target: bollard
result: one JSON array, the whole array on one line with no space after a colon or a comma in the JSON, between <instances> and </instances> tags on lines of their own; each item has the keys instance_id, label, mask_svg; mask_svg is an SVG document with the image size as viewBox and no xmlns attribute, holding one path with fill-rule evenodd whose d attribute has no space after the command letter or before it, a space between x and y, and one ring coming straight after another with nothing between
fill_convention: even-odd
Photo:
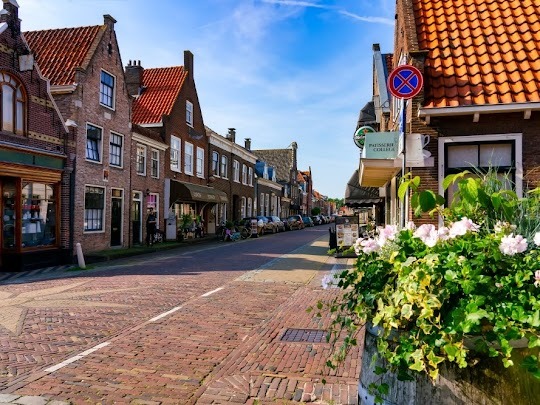
<instances>
[{"instance_id":1,"label":"bollard","mask_svg":"<svg viewBox=\"0 0 540 405\"><path fill-rule=\"evenodd\" d=\"M81 269L85 269L86 268L83 254L81 245L80 243L76 243L76 250L78 262L78 264Z\"/></svg>"}]
</instances>

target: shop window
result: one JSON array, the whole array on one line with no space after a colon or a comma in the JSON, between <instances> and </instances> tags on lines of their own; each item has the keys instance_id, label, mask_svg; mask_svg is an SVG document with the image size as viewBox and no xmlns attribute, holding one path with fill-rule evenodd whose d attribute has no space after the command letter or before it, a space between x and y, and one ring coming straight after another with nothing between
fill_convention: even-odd
<instances>
[{"instance_id":1,"label":"shop window","mask_svg":"<svg viewBox=\"0 0 540 405\"><path fill-rule=\"evenodd\" d=\"M101 187L90 186L86 186L85 191L85 202L84 225L84 231L104 231L104 195L105 189Z\"/></svg>"},{"instance_id":2,"label":"shop window","mask_svg":"<svg viewBox=\"0 0 540 405\"><path fill-rule=\"evenodd\" d=\"M91 124L87 124L86 137L86 159L97 162L101 162L101 153L102 133L101 129Z\"/></svg>"},{"instance_id":3,"label":"shop window","mask_svg":"<svg viewBox=\"0 0 540 405\"><path fill-rule=\"evenodd\" d=\"M25 133L26 98L22 86L14 77L6 73L0 73L0 85L1 101L2 105L1 110L1 130L21 135Z\"/></svg>"}]
</instances>

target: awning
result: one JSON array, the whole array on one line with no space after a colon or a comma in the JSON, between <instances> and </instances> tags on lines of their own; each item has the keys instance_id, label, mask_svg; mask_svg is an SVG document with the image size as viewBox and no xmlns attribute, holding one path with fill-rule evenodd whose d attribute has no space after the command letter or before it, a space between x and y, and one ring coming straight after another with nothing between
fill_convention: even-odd
<instances>
[{"instance_id":1,"label":"awning","mask_svg":"<svg viewBox=\"0 0 540 405\"><path fill-rule=\"evenodd\" d=\"M346 189L345 194L344 205L351 207L370 207L383 201L383 198L379 196L379 189L376 187L362 187L359 183L359 175L358 170L355 170L348 183Z\"/></svg>"},{"instance_id":2,"label":"awning","mask_svg":"<svg viewBox=\"0 0 540 405\"><path fill-rule=\"evenodd\" d=\"M362 159L360 160L359 183L360 185L366 187L383 187L394 177L401 171L401 159Z\"/></svg>"},{"instance_id":3,"label":"awning","mask_svg":"<svg viewBox=\"0 0 540 405\"><path fill-rule=\"evenodd\" d=\"M195 202L199 201L203 202L224 203L228 203L228 198L225 192L210 187L171 180L170 183L170 199L171 203L177 201Z\"/></svg>"}]
</instances>

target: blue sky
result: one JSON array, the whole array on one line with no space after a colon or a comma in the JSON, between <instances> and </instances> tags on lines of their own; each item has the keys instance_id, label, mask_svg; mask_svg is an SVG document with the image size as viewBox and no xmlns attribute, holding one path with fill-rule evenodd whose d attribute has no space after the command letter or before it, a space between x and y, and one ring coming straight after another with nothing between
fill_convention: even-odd
<instances>
[{"instance_id":1,"label":"blue sky","mask_svg":"<svg viewBox=\"0 0 540 405\"><path fill-rule=\"evenodd\" d=\"M343 198L347 181L358 166L358 151L352 139L360 109L372 98L372 44L379 43L383 53L393 52L393 28L395 0L171 0L153 1L131 0L18 0L23 31L103 24L103 14L109 14L117 20L116 29L124 67L131 60L139 60L145 68L183 65L183 51L188 49L194 53L194 75L205 124L223 136L229 127L237 128L237 143L243 144L244 138L252 138L252 149L286 148L295 140L298 145L298 165L300 170L311 168L316 190L329 197Z\"/></svg>"}]
</instances>

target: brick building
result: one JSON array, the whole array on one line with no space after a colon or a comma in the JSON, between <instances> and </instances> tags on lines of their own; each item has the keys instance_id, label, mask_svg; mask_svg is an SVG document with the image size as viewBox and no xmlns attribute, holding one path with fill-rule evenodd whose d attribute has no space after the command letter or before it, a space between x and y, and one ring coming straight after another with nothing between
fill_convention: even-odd
<instances>
[{"instance_id":1,"label":"brick building","mask_svg":"<svg viewBox=\"0 0 540 405\"><path fill-rule=\"evenodd\" d=\"M236 221L255 215L256 201L254 172L256 157L251 151L251 140L246 137L244 147L236 143L236 132L235 128L229 128L227 135L223 136L207 127L206 128L209 143L208 170L212 180L212 186L226 194L229 202L223 202L216 205L208 219L208 233L214 233L217 225L228 220Z\"/></svg>"},{"instance_id":2,"label":"brick building","mask_svg":"<svg viewBox=\"0 0 540 405\"><path fill-rule=\"evenodd\" d=\"M518 195L523 195L526 190L540 185L540 91L540 41L534 36L540 23L540 4L531 0L516 2L503 0L498 2L495 8L488 7L485 1L477 0L471 2L457 1L450 3L439 0L422 1L412 0L397 0L393 65L409 64L417 67L423 73L424 83L422 91L407 103L406 110L400 100L390 99L391 112L388 126L398 131L401 111L405 111L405 126L407 153L407 170L421 177L421 187L436 190L448 199L452 198L454 190L443 191L442 182L445 176L474 166L485 169L489 167L495 168L501 175L508 174ZM395 177L389 176L386 186L389 195L395 196L398 183ZM360 175L360 184L369 182L369 177ZM416 222L433 222L427 216ZM408 209L406 216L405 220L412 217ZM523 17L517 18L506 18L510 15ZM395 223L398 215L391 218ZM416 155L417 160L413 160L411 155Z\"/></svg>"},{"instance_id":3,"label":"brick building","mask_svg":"<svg viewBox=\"0 0 540 405\"><path fill-rule=\"evenodd\" d=\"M0 16L0 89L2 104L0 115L0 190L2 197L2 212L0 216L0 271L10 271L61 263L71 258L69 252L72 245L69 223L70 201L70 177L73 167L70 157L75 153L73 136L69 134L56 104L48 90L48 84L34 62L34 55L22 37L17 3L13 0L4 0Z\"/></svg>"},{"instance_id":4,"label":"brick building","mask_svg":"<svg viewBox=\"0 0 540 405\"><path fill-rule=\"evenodd\" d=\"M84 252L98 251L112 247L129 246L129 226L130 167L135 161L131 155L130 114L130 99L125 86L123 66L114 27L116 20L109 15L104 15L104 23L100 25L26 32L25 36L43 75L50 80L52 95L60 110L64 121L69 123L70 135L76 141L76 150L68 156L69 164L73 166L74 186L72 192L72 243L81 243Z\"/></svg>"},{"instance_id":5,"label":"brick building","mask_svg":"<svg viewBox=\"0 0 540 405\"><path fill-rule=\"evenodd\" d=\"M277 182L277 169L266 162L259 159L256 163L255 171L256 175L256 188L255 192L256 198L254 215L271 216L276 216L280 217L287 216L282 209L282 194L283 186Z\"/></svg>"},{"instance_id":6,"label":"brick building","mask_svg":"<svg viewBox=\"0 0 540 405\"><path fill-rule=\"evenodd\" d=\"M153 194L151 201L146 195L143 207L156 206L161 213L159 226L165 229L169 238L176 234L176 229L187 215L199 219L206 225L215 203L228 203L227 195L209 185L207 160L208 152L208 140L196 89L194 75L194 59L191 51L184 51L184 66L144 69L138 61L125 67L128 90L135 99L133 106L133 123L157 132L162 141L169 147L164 159L164 186L162 195Z\"/></svg>"}]
</instances>

